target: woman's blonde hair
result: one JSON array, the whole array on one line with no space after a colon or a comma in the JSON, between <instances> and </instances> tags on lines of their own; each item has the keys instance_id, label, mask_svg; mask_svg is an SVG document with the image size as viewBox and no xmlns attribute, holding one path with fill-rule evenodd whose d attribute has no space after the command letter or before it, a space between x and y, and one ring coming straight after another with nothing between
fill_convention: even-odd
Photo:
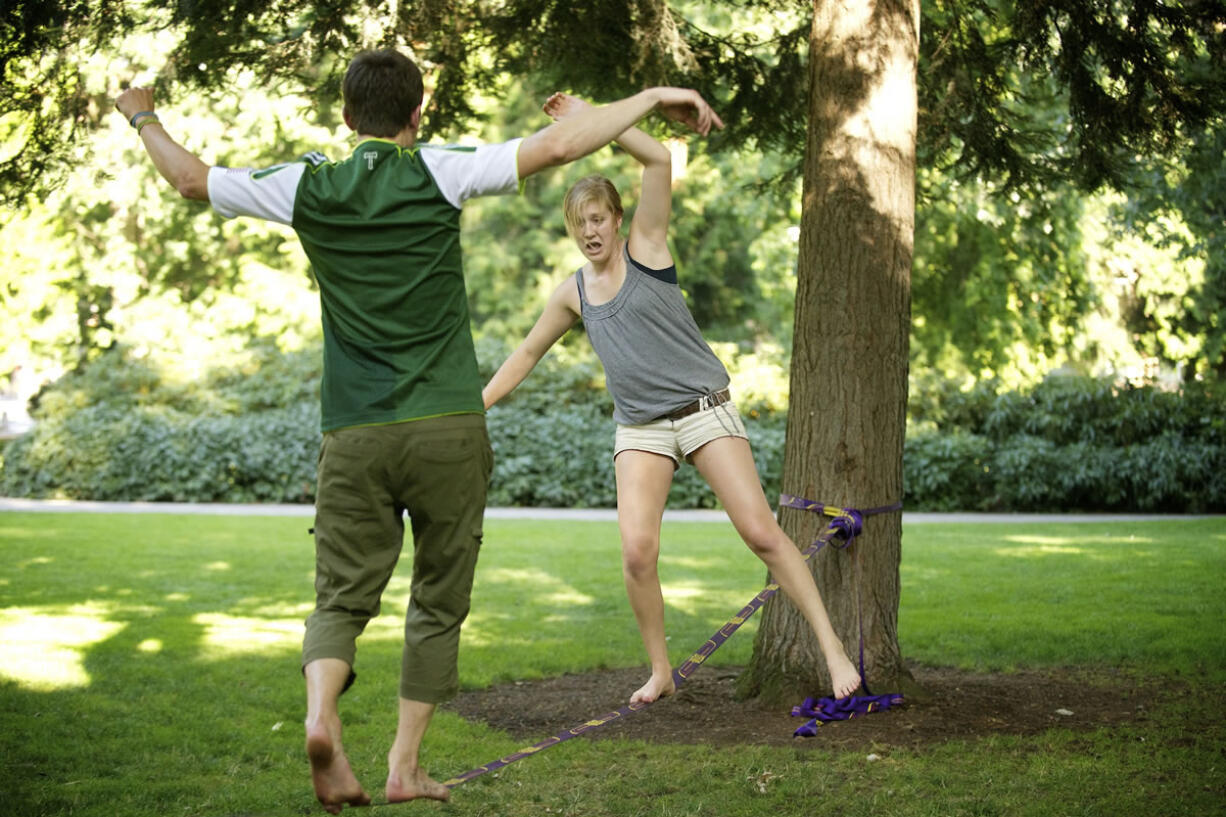
<instances>
[{"instance_id":1,"label":"woman's blonde hair","mask_svg":"<svg viewBox=\"0 0 1226 817\"><path fill-rule=\"evenodd\" d=\"M595 202L607 205L617 219L623 217L623 209L619 193L610 180L599 174L592 174L577 181L567 192L563 202L565 224L568 232L572 237L576 236L582 217L582 211L590 203Z\"/></svg>"}]
</instances>

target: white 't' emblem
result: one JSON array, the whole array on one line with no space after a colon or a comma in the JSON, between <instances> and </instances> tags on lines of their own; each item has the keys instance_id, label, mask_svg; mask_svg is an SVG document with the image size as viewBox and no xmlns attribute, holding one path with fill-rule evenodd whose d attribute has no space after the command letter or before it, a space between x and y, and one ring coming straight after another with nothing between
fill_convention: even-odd
<instances>
[{"instance_id":1,"label":"white 't' emblem","mask_svg":"<svg viewBox=\"0 0 1226 817\"><path fill-rule=\"evenodd\" d=\"M377 151L368 151L363 153L363 157L367 162L368 166L368 170L373 170L375 159L377 159L379 155Z\"/></svg>"}]
</instances>

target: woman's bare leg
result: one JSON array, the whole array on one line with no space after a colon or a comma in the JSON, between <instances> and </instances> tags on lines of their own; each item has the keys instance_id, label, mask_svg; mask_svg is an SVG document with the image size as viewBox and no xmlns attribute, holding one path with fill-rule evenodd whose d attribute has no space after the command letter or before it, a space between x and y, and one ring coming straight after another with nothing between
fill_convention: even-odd
<instances>
[{"instance_id":1,"label":"woman's bare leg","mask_svg":"<svg viewBox=\"0 0 1226 817\"><path fill-rule=\"evenodd\" d=\"M631 696L630 703L649 702L672 694L675 690L665 637L664 608L657 567L661 521L675 466L673 460L665 456L636 450L626 450L617 455L615 462L618 503L618 520L622 543L623 573L628 598L638 624L651 667L650 679Z\"/></svg>"},{"instance_id":2,"label":"woman's bare leg","mask_svg":"<svg viewBox=\"0 0 1226 817\"><path fill-rule=\"evenodd\" d=\"M766 564L775 580L806 619L816 636L831 677L834 696L838 699L852 694L860 684L859 674L831 625L823 601L804 560L796 546L778 524L765 498L748 441L738 437L724 437L709 442L693 453L692 460L714 491L741 537L755 554Z\"/></svg>"}]
</instances>

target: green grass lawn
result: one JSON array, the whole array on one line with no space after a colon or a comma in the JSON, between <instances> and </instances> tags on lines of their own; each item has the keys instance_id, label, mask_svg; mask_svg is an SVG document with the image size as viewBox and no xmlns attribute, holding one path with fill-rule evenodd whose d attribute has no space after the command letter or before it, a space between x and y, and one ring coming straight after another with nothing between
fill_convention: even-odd
<instances>
[{"instance_id":1,"label":"green grass lawn","mask_svg":"<svg viewBox=\"0 0 1226 817\"><path fill-rule=\"evenodd\" d=\"M905 656L928 664L1005 672L1015 668L1070 668L1090 674L1110 668L1184 689L1142 723L1088 732L956 741L919 751L890 749L870 765L863 752L652 745L634 741L572 741L459 787L450 804L420 803L375 807L375 813L486 815L1091 815L1198 815L1226 813L1226 592L1226 521L1210 519L1135 523L908 526L904 532L900 640ZM6 513L0 519L0 812L13 815L286 815L323 812L314 803L302 750L303 685L298 672L302 621L311 608L313 557L308 518ZM622 591L616 527L612 522L489 521L462 651L461 674L465 687L642 663L641 646ZM681 661L761 588L765 572L725 524L669 523L661 563L673 657ZM380 795L393 718L408 564L403 564L359 647L359 682L343 701L348 752L369 792ZM514 751L524 742L441 710L426 740L424 763L440 780ZM755 621L749 622L710 660L713 665L739 665L749 658ZM595 716L622 702L592 701Z\"/></svg>"}]
</instances>

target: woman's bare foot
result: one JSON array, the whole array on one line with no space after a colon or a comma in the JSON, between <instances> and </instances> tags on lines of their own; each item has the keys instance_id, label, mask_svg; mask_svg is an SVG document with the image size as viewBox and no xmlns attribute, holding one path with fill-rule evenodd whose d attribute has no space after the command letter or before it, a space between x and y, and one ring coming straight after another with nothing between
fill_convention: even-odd
<instances>
[{"instance_id":1,"label":"woman's bare foot","mask_svg":"<svg viewBox=\"0 0 1226 817\"><path fill-rule=\"evenodd\" d=\"M429 777L424 770L419 768L409 772L393 771L389 773L385 791L388 803L403 802L420 798L425 798L445 801L449 799L450 789Z\"/></svg>"},{"instance_id":2,"label":"woman's bare foot","mask_svg":"<svg viewBox=\"0 0 1226 817\"><path fill-rule=\"evenodd\" d=\"M630 704L641 703L651 703L661 698L670 696L677 690L671 672L661 676L653 673L649 681L633 694L630 699Z\"/></svg>"},{"instance_id":3,"label":"woman's bare foot","mask_svg":"<svg viewBox=\"0 0 1226 817\"><path fill-rule=\"evenodd\" d=\"M543 105L543 110L556 121L575 113L591 107L586 101L566 93L558 92L551 95Z\"/></svg>"},{"instance_id":4,"label":"woman's bare foot","mask_svg":"<svg viewBox=\"0 0 1226 817\"><path fill-rule=\"evenodd\" d=\"M370 804L370 798L363 790L352 770L338 738L322 723L306 724L306 749L311 768L312 781L317 798L327 812L339 815L344 805L360 806Z\"/></svg>"},{"instance_id":5,"label":"woman's bare foot","mask_svg":"<svg viewBox=\"0 0 1226 817\"><path fill-rule=\"evenodd\" d=\"M833 656L833 661L829 656L827 661L832 681L833 692L836 699L846 698L857 690L861 682L856 666L840 651Z\"/></svg>"}]
</instances>

